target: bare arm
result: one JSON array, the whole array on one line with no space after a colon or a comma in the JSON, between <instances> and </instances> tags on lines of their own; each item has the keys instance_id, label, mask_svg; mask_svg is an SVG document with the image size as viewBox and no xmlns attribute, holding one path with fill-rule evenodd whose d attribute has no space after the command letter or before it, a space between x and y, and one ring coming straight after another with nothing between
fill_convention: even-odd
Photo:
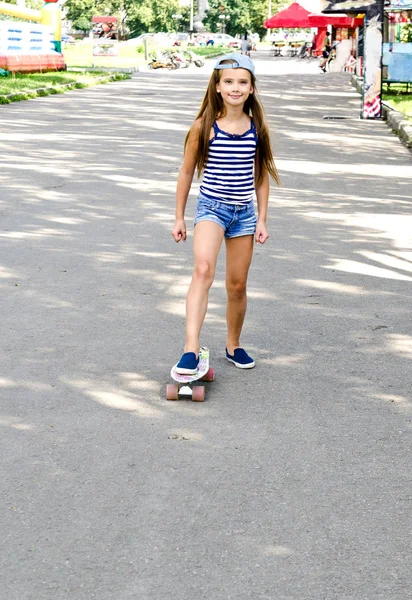
<instances>
[{"instance_id":1,"label":"bare arm","mask_svg":"<svg viewBox=\"0 0 412 600\"><path fill-rule=\"evenodd\" d=\"M196 157L198 145L198 140L201 123L198 119L193 125L190 132L184 155L182 166L181 166L177 182L176 195L176 218L172 233L173 238L177 243L181 240L186 241L186 227L184 219L185 210L196 166Z\"/></svg>"},{"instance_id":2,"label":"bare arm","mask_svg":"<svg viewBox=\"0 0 412 600\"><path fill-rule=\"evenodd\" d=\"M265 172L259 186L256 187L256 191L258 210L258 219L255 237L256 242L263 244L267 240L269 236L267 230L266 224L268 203L269 195L269 176L267 172Z\"/></svg>"}]
</instances>

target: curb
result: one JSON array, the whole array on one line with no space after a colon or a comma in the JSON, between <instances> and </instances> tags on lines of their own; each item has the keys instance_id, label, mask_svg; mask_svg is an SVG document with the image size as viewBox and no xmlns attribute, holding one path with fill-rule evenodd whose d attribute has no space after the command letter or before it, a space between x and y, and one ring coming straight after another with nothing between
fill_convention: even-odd
<instances>
[{"instance_id":1,"label":"curb","mask_svg":"<svg viewBox=\"0 0 412 600\"><path fill-rule=\"evenodd\" d=\"M383 103L382 106L383 117L386 121L388 125L398 136L401 140L408 148L412 148L412 122L406 119L403 114Z\"/></svg>"},{"instance_id":2,"label":"curb","mask_svg":"<svg viewBox=\"0 0 412 600\"><path fill-rule=\"evenodd\" d=\"M0 99L5 98L11 102L16 101L20 101L24 99L33 99L61 93L63 89L71 90L72 89L84 89L88 87L93 87L95 84L112 82L116 80L115 74L96 78L91 84L82 84L77 82L62 84L58 84L54 86L45 87L32 89L7 95L0 95ZM22 95L27 95L27 98L22 98Z\"/></svg>"},{"instance_id":3,"label":"curb","mask_svg":"<svg viewBox=\"0 0 412 600\"><path fill-rule=\"evenodd\" d=\"M113 67L69 67L66 72L81 72L79 73L88 72L100 72L115 73L119 73L132 74L139 71L139 66L132 66L128 67L121 67L117 68Z\"/></svg>"},{"instance_id":4,"label":"curb","mask_svg":"<svg viewBox=\"0 0 412 600\"><path fill-rule=\"evenodd\" d=\"M412 148L412 122L405 118L403 114L382 102L382 116L392 130L397 134L399 138L408 148ZM356 89L362 95L363 79L353 74L351 78L351 83Z\"/></svg>"}]
</instances>

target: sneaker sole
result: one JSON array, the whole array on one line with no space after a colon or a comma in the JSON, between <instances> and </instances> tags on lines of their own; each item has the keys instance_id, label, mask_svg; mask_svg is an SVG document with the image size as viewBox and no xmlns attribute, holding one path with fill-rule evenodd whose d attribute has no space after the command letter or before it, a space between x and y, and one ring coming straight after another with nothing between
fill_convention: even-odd
<instances>
[{"instance_id":1,"label":"sneaker sole","mask_svg":"<svg viewBox=\"0 0 412 600\"><path fill-rule=\"evenodd\" d=\"M176 368L175 370L177 374L186 375L195 375L198 371L197 367L195 370L181 368L181 369Z\"/></svg>"},{"instance_id":2,"label":"sneaker sole","mask_svg":"<svg viewBox=\"0 0 412 600\"><path fill-rule=\"evenodd\" d=\"M246 369L250 369L255 367L255 362L244 364L238 363L233 360L234 359L228 358L226 355L226 359L230 362L234 364L237 368Z\"/></svg>"}]
</instances>

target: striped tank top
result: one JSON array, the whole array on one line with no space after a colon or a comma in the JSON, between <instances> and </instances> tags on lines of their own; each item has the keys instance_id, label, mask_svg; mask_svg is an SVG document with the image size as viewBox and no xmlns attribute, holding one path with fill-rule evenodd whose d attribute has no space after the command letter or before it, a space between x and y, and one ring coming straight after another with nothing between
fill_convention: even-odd
<instances>
[{"instance_id":1,"label":"striped tank top","mask_svg":"<svg viewBox=\"0 0 412 600\"><path fill-rule=\"evenodd\" d=\"M242 134L232 134L222 131L214 121L214 136L209 143L209 153L199 193L208 198L230 204L246 204L252 201L255 193L254 178L254 165L257 143L257 134L255 126L251 118L251 125L249 130Z\"/></svg>"}]
</instances>

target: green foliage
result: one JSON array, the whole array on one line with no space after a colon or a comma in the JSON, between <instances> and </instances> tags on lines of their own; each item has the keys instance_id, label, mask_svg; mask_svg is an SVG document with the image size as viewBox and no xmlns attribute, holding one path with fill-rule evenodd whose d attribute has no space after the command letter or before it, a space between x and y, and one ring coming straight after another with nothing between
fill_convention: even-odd
<instances>
[{"instance_id":1,"label":"green foliage","mask_svg":"<svg viewBox=\"0 0 412 600\"><path fill-rule=\"evenodd\" d=\"M412 41L412 23L407 23L409 24L404 24L402 25L401 36L401 42L407 43L411 43Z\"/></svg>"},{"instance_id":2,"label":"green foliage","mask_svg":"<svg viewBox=\"0 0 412 600\"><path fill-rule=\"evenodd\" d=\"M143 33L150 32L172 32L178 30L187 30L189 26L189 7L181 7L179 0L135 0L132 2L129 0L130 4L126 9L127 16L125 21L131 38ZM182 18L177 19L172 15L178 15Z\"/></svg>"},{"instance_id":3,"label":"green foliage","mask_svg":"<svg viewBox=\"0 0 412 600\"><path fill-rule=\"evenodd\" d=\"M119 20L119 32L122 38L128 36L133 37L146 32L171 32L179 28L187 30L189 25L189 7L182 7L179 0L65 0L66 19L70 21L74 30L90 31L92 25L91 21L93 16L104 15L116 16ZM173 18L176 14L181 15L180 19Z\"/></svg>"},{"instance_id":4,"label":"green foliage","mask_svg":"<svg viewBox=\"0 0 412 600\"><path fill-rule=\"evenodd\" d=\"M242 34L246 32L257 32L261 36L265 34L267 30L264 26L264 22L268 17L268 4L267 0L210 0L210 9L204 23L207 31L217 32L222 30L231 35ZM272 0L272 15L277 13L280 5L285 3L281 0Z\"/></svg>"},{"instance_id":5,"label":"green foliage","mask_svg":"<svg viewBox=\"0 0 412 600\"><path fill-rule=\"evenodd\" d=\"M64 6L67 13L67 20L71 21L74 29L89 31L91 27L91 17L97 15L110 15L119 17L119 30L122 35L133 37L146 32L156 32L189 31L190 6L181 6L180 0L66 0ZM264 22L268 17L268 0L210 0L210 8L204 22L206 31L216 32L223 30L232 35L241 34L248 32L258 32L261 36L265 34ZM279 11L279 5L284 4L284 0L272 0L272 15ZM179 19L172 15L182 15ZM196 13L196 0L194 5ZM34 2L39 0L30 0Z\"/></svg>"},{"instance_id":6,"label":"green foliage","mask_svg":"<svg viewBox=\"0 0 412 600\"><path fill-rule=\"evenodd\" d=\"M44 5L44 1L42 0L26 0L25 5L26 8L34 9L38 10ZM8 4L12 4L16 5L18 4L18 0L5 0Z\"/></svg>"},{"instance_id":7,"label":"green foliage","mask_svg":"<svg viewBox=\"0 0 412 600\"><path fill-rule=\"evenodd\" d=\"M96 4L95 0L66 0L64 7L66 11L66 14L65 18L71 22L73 30L88 31L91 29L92 17L97 14Z\"/></svg>"}]
</instances>

